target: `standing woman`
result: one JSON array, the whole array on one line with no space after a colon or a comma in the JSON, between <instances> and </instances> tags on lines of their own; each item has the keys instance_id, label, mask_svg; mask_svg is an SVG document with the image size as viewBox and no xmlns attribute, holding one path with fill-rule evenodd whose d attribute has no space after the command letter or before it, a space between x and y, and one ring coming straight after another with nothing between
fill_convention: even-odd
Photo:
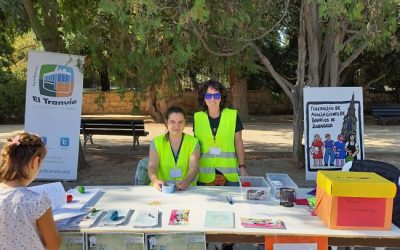
<instances>
[{"instance_id":1,"label":"standing woman","mask_svg":"<svg viewBox=\"0 0 400 250\"><path fill-rule=\"evenodd\" d=\"M230 109L225 107L226 101L225 87L218 81L209 80L203 83L199 90L199 103L204 111L196 112L194 116L194 135L199 139L201 152L199 181L198 185L215 185L238 186L239 182L238 175L248 176L246 167L244 163L244 147L242 139L242 134L243 126L236 110Z\"/></svg>"},{"instance_id":2,"label":"standing woman","mask_svg":"<svg viewBox=\"0 0 400 250\"><path fill-rule=\"evenodd\" d=\"M190 135L183 133L185 126L185 114L183 108L172 106L167 111L165 117L165 121L168 132L166 134L155 137L150 147L148 171L149 178L152 184L157 190L161 191L162 185L168 181L176 181L176 190L184 190L190 185L196 185L198 172L199 171L198 164L200 156L200 151L198 139Z\"/></svg>"}]
</instances>

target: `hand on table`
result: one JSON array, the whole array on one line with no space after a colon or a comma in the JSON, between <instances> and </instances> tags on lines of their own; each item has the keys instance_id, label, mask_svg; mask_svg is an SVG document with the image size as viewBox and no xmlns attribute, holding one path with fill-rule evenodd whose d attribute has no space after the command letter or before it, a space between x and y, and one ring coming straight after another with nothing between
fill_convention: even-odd
<instances>
[{"instance_id":1,"label":"hand on table","mask_svg":"<svg viewBox=\"0 0 400 250\"><path fill-rule=\"evenodd\" d=\"M161 192L162 190L162 185L166 183L165 182L160 180L155 180L157 181L153 181L153 185L157 190Z\"/></svg>"},{"instance_id":2,"label":"hand on table","mask_svg":"<svg viewBox=\"0 0 400 250\"><path fill-rule=\"evenodd\" d=\"M182 180L176 183L176 189L179 191L185 190L190 184L191 183L185 180Z\"/></svg>"}]
</instances>

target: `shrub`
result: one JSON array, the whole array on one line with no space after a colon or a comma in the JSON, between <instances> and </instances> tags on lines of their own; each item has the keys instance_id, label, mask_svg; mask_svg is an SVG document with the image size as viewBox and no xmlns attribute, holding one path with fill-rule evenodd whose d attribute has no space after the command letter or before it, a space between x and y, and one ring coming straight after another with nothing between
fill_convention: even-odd
<instances>
[{"instance_id":1,"label":"shrub","mask_svg":"<svg viewBox=\"0 0 400 250\"><path fill-rule=\"evenodd\" d=\"M0 83L0 123L19 123L23 122L25 110L25 102L26 84L24 80L19 79L15 78L12 78L7 82Z\"/></svg>"}]
</instances>

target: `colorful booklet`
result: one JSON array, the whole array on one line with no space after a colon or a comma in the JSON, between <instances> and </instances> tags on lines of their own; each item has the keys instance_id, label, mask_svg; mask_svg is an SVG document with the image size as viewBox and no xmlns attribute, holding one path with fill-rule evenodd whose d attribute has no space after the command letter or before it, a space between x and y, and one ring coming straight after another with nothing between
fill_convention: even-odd
<instances>
[{"instance_id":1,"label":"colorful booklet","mask_svg":"<svg viewBox=\"0 0 400 250\"><path fill-rule=\"evenodd\" d=\"M241 220L241 224L243 227L250 228L258 228L277 229L286 229L286 227L283 221L281 220L275 220L268 218L258 218L242 217Z\"/></svg>"},{"instance_id":2,"label":"colorful booklet","mask_svg":"<svg viewBox=\"0 0 400 250\"><path fill-rule=\"evenodd\" d=\"M234 213L229 211L206 211L205 225L206 227L215 228L234 228Z\"/></svg>"},{"instance_id":3,"label":"colorful booklet","mask_svg":"<svg viewBox=\"0 0 400 250\"><path fill-rule=\"evenodd\" d=\"M189 215L190 211L189 209L185 210L177 210L175 209L171 211L169 222L169 225L188 225L189 223Z\"/></svg>"}]
</instances>

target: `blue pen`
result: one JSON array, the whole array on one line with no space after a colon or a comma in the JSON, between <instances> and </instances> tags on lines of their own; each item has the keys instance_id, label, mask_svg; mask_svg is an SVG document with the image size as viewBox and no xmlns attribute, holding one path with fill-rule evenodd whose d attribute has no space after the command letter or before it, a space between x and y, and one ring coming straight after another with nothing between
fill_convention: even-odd
<instances>
[{"instance_id":1,"label":"blue pen","mask_svg":"<svg viewBox=\"0 0 400 250\"><path fill-rule=\"evenodd\" d=\"M229 203L229 204L233 205L233 200L231 196L227 195L226 198Z\"/></svg>"}]
</instances>

